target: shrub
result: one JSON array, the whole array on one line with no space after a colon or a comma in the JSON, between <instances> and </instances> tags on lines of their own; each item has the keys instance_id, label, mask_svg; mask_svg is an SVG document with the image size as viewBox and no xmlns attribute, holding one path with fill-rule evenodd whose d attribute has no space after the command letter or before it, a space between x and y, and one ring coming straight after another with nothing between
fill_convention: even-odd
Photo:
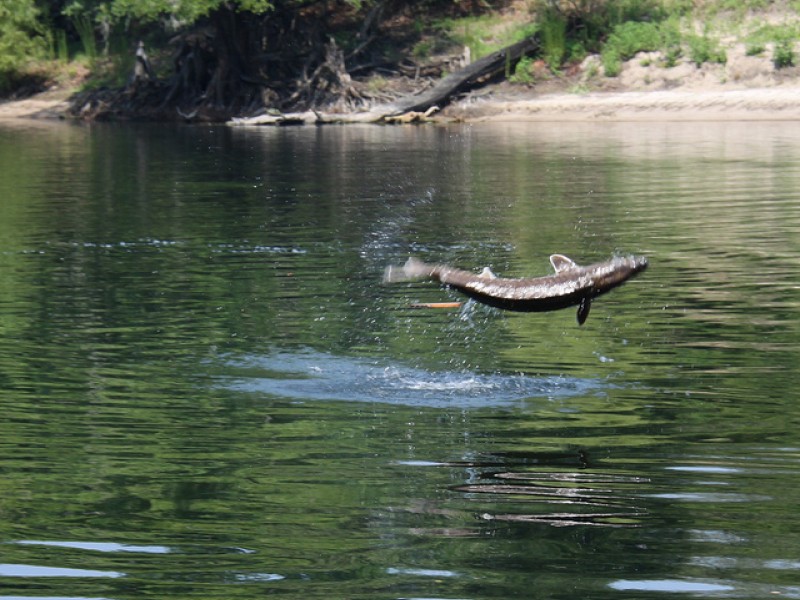
<instances>
[{"instance_id":1,"label":"shrub","mask_svg":"<svg viewBox=\"0 0 800 600\"><path fill-rule=\"evenodd\" d=\"M698 35L694 34L687 37L690 59L698 66L707 62L723 64L727 63L727 56L724 49L720 48L718 42L707 35Z\"/></svg>"},{"instance_id":2,"label":"shrub","mask_svg":"<svg viewBox=\"0 0 800 600\"><path fill-rule=\"evenodd\" d=\"M636 53L644 51L653 51L660 48L664 38L658 25L650 22L637 22L631 21L615 26L605 45L601 54L601 59L606 76L613 77L618 76L623 61L633 57Z\"/></svg>"},{"instance_id":3,"label":"shrub","mask_svg":"<svg viewBox=\"0 0 800 600\"><path fill-rule=\"evenodd\" d=\"M784 39L777 42L773 50L773 63L776 69L788 67L795 65L795 58L794 45L792 40Z\"/></svg>"},{"instance_id":4,"label":"shrub","mask_svg":"<svg viewBox=\"0 0 800 600\"><path fill-rule=\"evenodd\" d=\"M616 27L628 22L658 24L667 17L663 0L536 0L536 14L545 15L547 11L554 11L560 14L566 22L566 34L568 43L582 48L582 54L601 52L604 45Z\"/></svg>"},{"instance_id":5,"label":"shrub","mask_svg":"<svg viewBox=\"0 0 800 600\"><path fill-rule=\"evenodd\" d=\"M15 72L22 68L32 60L43 58L51 47L51 43L38 19L39 13L32 0L22 0L8 4L0 9L0 56L0 78L7 82L13 79Z\"/></svg>"},{"instance_id":6,"label":"shrub","mask_svg":"<svg viewBox=\"0 0 800 600\"><path fill-rule=\"evenodd\" d=\"M747 55L759 55L764 52L768 44L773 44L772 60L776 69L795 65L794 41L800 36L800 26L794 23L784 23L782 24L766 24L747 35Z\"/></svg>"},{"instance_id":7,"label":"shrub","mask_svg":"<svg viewBox=\"0 0 800 600\"><path fill-rule=\"evenodd\" d=\"M660 47L662 40L661 34L659 28L656 24L647 22L634 22L630 21L619 25L615 27L606 45L614 47L622 59L626 60L633 57L637 53L643 51L652 51L656 50Z\"/></svg>"},{"instance_id":8,"label":"shrub","mask_svg":"<svg viewBox=\"0 0 800 600\"><path fill-rule=\"evenodd\" d=\"M664 67L668 68L676 67L678 59L683 55L682 50L679 45L677 46L672 46L667 49L664 54Z\"/></svg>"},{"instance_id":9,"label":"shrub","mask_svg":"<svg viewBox=\"0 0 800 600\"><path fill-rule=\"evenodd\" d=\"M604 70L605 77L616 77L621 71L622 60L619 53L613 48L606 48L601 54L601 60Z\"/></svg>"},{"instance_id":10,"label":"shrub","mask_svg":"<svg viewBox=\"0 0 800 600\"><path fill-rule=\"evenodd\" d=\"M515 67L514 73L509 78L509 82L520 84L528 84L533 83L534 79L532 72L532 67L534 63L534 59L530 57L522 57L518 62Z\"/></svg>"}]
</instances>

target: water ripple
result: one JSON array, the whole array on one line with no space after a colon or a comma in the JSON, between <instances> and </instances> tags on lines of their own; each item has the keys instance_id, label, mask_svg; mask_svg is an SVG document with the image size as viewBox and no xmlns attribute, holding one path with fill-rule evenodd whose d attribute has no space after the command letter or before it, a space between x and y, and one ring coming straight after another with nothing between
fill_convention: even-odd
<instances>
[{"instance_id":1,"label":"water ripple","mask_svg":"<svg viewBox=\"0 0 800 600\"><path fill-rule=\"evenodd\" d=\"M52 541L36 540L21 540L14 543L21 545L46 546L73 549L87 550L101 552L124 552L154 554L166 554L173 551L167 546L151 545L134 545L103 542Z\"/></svg>"},{"instance_id":2,"label":"water ripple","mask_svg":"<svg viewBox=\"0 0 800 600\"><path fill-rule=\"evenodd\" d=\"M115 571L109 571L90 569L84 569L41 566L37 565L0 563L0 577L19 577L23 578L40 577L65 577L88 578L117 578L124 577L126 574Z\"/></svg>"}]
</instances>

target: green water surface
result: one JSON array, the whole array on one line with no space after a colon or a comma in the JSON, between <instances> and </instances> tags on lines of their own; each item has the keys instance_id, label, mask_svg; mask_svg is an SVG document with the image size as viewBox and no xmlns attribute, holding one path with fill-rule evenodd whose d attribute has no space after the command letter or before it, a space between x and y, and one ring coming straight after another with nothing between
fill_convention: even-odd
<instances>
[{"instance_id":1,"label":"green water surface","mask_svg":"<svg viewBox=\"0 0 800 600\"><path fill-rule=\"evenodd\" d=\"M223 127L3 123L0 137L0 598L108 598L498 599L529 598L800 597L800 375L800 123L510 124L439 127L349 127L236 129ZM459 309L419 310L411 303L462 300L431 282L381 286L382 269L414 257L512 276L545 275L556 251L584 264L631 252L649 257L649 271L594 303L586 325L577 326L574 309L542 314L508 314L468 302Z\"/></svg>"}]
</instances>

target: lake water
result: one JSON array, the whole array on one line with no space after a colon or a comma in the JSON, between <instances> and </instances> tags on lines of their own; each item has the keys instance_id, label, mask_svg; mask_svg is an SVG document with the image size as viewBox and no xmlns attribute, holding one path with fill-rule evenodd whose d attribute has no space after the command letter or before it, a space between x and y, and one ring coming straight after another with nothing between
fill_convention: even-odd
<instances>
[{"instance_id":1,"label":"lake water","mask_svg":"<svg viewBox=\"0 0 800 600\"><path fill-rule=\"evenodd\" d=\"M0 599L258 598L351 599L800 598L800 148L800 123L582 124L230 129L225 127L4 123L0 133ZM430 282L381 286L383 268L411 256L514 276L546 275L550 253L563 253L584 264L631 252L649 257L650 270L595 302L586 324L578 327L574 309L538 314L505 313L469 302L457 309L412 309L412 303L460 300L457 294Z\"/></svg>"}]
</instances>

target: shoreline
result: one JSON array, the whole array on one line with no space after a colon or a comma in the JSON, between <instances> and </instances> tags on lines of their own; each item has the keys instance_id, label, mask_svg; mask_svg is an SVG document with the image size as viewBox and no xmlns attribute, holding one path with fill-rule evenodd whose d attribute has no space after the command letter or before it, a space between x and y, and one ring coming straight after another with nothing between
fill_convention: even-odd
<instances>
[{"instance_id":1,"label":"shoreline","mask_svg":"<svg viewBox=\"0 0 800 600\"><path fill-rule=\"evenodd\" d=\"M743 89L631 91L609 92L592 92L584 94L553 93L532 97L480 99L455 103L446 110L445 114L467 122L534 122L538 121L553 122L563 121L580 122L608 121L612 122L681 121L779 121L800 120L800 87L770 87Z\"/></svg>"},{"instance_id":2,"label":"shoreline","mask_svg":"<svg viewBox=\"0 0 800 600\"><path fill-rule=\"evenodd\" d=\"M582 94L558 92L541 94L532 91L509 94L489 94L457 101L448 106L441 114L431 120L438 122L454 121L471 123L486 122L585 122L608 121L612 122L727 121L789 121L800 120L800 86L777 86L773 87L736 89L675 89L671 90L592 92ZM0 121L24 119L43 120L73 119L67 115L70 92L59 88L24 99L0 102Z\"/></svg>"},{"instance_id":3,"label":"shoreline","mask_svg":"<svg viewBox=\"0 0 800 600\"><path fill-rule=\"evenodd\" d=\"M23 99L0 101L0 122L10 120L22 119L33 120L62 120L68 118L67 113L70 106L69 99L74 91L56 87Z\"/></svg>"}]
</instances>

